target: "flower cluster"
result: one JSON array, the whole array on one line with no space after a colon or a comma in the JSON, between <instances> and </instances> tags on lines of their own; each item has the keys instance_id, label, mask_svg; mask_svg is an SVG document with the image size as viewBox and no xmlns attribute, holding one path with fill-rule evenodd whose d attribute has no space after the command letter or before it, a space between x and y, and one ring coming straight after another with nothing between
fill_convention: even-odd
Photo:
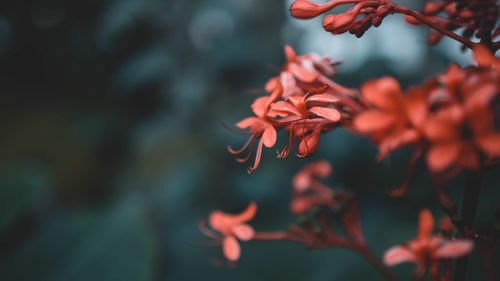
<instances>
[{"instance_id":1,"label":"flower cluster","mask_svg":"<svg viewBox=\"0 0 500 281\"><path fill-rule=\"evenodd\" d=\"M398 83L394 78L386 77L366 82L361 89L362 95L370 104L372 108L357 115L354 121L354 127L360 132L370 135L379 148L381 158L397 148L408 145L421 146L426 152L426 159L430 170L434 172L442 172L448 169L458 172L463 169L478 170L484 163L483 158L486 157L486 161L500 157L500 130L494 127L499 118L495 115L494 102L500 92L500 74L498 67L500 59L496 58L485 48L478 46L474 51L474 57L478 66L463 69L453 63L445 73L428 80L422 87L411 87L404 96Z\"/></svg>"},{"instance_id":2,"label":"flower cluster","mask_svg":"<svg viewBox=\"0 0 500 281\"><path fill-rule=\"evenodd\" d=\"M272 147L276 144L277 130L284 129L290 133L290 143L279 153L279 157L284 158L289 154L292 148L292 137L298 144L298 156L303 157L310 156L318 149L320 134L340 126L344 120L348 120L353 116L347 105L352 104L359 107L349 96L350 90L343 87L328 79L327 76L335 74L335 70L331 67L332 61L328 58L313 54L298 56L290 46L285 46L285 52L287 61L279 75L270 79L265 86L268 95L256 99L251 106L254 116L246 118L236 124L237 128L250 130L243 132L251 135L246 144L239 150L228 148L232 154L238 155L244 152L251 143L250 152L244 157L237 157L238 162L246 162L250 157L254 144L258 141L257 150L254 165L248 169L250 173L259 166L263 146Z\"/></svg>"}]
</instances>

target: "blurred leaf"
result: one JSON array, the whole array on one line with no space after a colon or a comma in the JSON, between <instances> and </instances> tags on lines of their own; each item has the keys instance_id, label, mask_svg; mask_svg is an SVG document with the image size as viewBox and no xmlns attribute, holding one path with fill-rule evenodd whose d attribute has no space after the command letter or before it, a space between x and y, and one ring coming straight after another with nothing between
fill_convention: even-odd
<instances>
[{"instance_id":1,"label":"blurred leaf","mask_svg":"<svg viewBox=\"0 0 500 281\"><path fill-rule=\"evenodd\" d=\"M0 274L3 280L70 280L74 281L103 280L138 281L152 280L155 267L154 259L155 255L154 236L151 223L146 217L144 206L139 199L128 196L110 209L98 211L81 210L53 217L50 222L44 224L36 236L19 248L0 265Z\"/></svg>"}]
</instances>

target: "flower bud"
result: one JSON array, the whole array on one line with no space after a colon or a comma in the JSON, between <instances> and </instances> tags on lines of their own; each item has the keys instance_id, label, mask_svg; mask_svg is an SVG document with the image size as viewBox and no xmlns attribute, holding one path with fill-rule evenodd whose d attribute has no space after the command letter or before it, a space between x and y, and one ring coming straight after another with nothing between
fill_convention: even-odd
<instances>
[{"instance_id":1,"label":"flower bud","mask_svg":"<svg viewBox=\"0 0 500 281\"><path fill-rule=\"evenodd\" d=\"M434 45L438 43L442 39L443 35L442 33L436 32L432 32L428 34L427 40L429 45Z\"/></svg>"},{"instance_id":2,"label":"flower bud","mask_svg":"<svg viewBox=\"0 0 500 281\"><path fill-rule=\"evenodd\" d=\"M292 4L290 8L291 14L294 17L298 18L307 19L315 17L324 12L321 5L305 0L297 0Z\"/></svg>"},{"instance_id":3,"label":"flower bud","mask_svg":"<svg viewBox=\"0 0 500 281\"><path fill-rule=\"evenodd\" d=\"M298 152L298 156L301 157L305 157L313 155L317 150L319 146L319 143L320 133L315 131L313 133L303 138L299 145Z\"/></svg>"},{"instance_id":4,"label":"flower bud","mask_svg":"<svg viewBox=\"0 0 500 281\"><path fill-rule=\"evenodd\" d=\"M348 11L348 12L338 15L331 14L326 16L323 21L323 26L325 30L331 32L335 34L339 34L344 32L347 31L348 27L355 21L357 14L351 11Z\"/></svg>"},{"instance_id":5,"label":"flower bud","mask_svg":"<svg viewBox=\"0 0 500 281\"><path fill-rule=\"evenodd\" d=\"M404 18L407 23L414 25L422 25L422 23L417 19L411 16L407 15L406 14Z\"/></svg>"},{"instance_id":6,"label":"flower bud","mask_svg":"<svg viewBox=\"0 0 500 281\"><path fill-rule=\"evenodd\" d=\"M430 2L425 4L424 13L427 14L431 14L433 15L439 12L443 9L446 4L446 2Z\"/></svg>"},{"instance_id":7,"label":"flower bud","mask_svg":"<svg viewBox=\"0 0 500 281\"><path fill-rule=\"evenodd\" d=\"M391 11L390 7L389 7L386 5L382 5L378 7L376 12L377 16L381 17L382 18L388 15Z\"/></svg>"}]
</instances>

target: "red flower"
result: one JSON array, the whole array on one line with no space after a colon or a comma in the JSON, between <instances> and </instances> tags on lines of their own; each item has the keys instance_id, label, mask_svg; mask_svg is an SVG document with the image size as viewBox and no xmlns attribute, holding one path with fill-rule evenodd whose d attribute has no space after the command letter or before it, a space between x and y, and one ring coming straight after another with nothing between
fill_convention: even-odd
<instances>
[{"instance_id":1,"label":"red flower","mask_svg":"<svg viewBox=\"0 0 500 281\"><path fill-rule=\"evenodd\" d=\"M257 150L254 165L247 170L250 173L255 170L258 166L260 162L263 146L270 148L276 143L277 135L276 129L271 121L266 118L269 97L259 97L252 105L252 111L259 117L249 117L244 119L236 124L237 128L243 129L250 128L248 132L242 132L251 134L251 136L246 143L241 149L235 150L228 146L228 151L233 154L240 154L252 143L249 153L245 157L237 158L235 159L239 162L246 162L250 157L256 141L259 140L257 146Z\"/></svg>"},{"instance_id":2,"label":"red flower","mask_svg":"<svg viewBox=\"0 0 500 281\"><path fill-rule=\"evenodd\" d=\"M293 197L290 206L291 213L300 214L305 213L315 206L321 205L333 208L338 204L334 197L334 191L320 182L317 178L326 178L330 176L332 172L332 166L326 161L316 161L307 165L295 175L292 181L293 191Z\"/></svg>"},{"instance_id":3,"label":"red flower","mask_svg":"<svg viewBox=\"0 0 500 281\"><path fill-rule=\"evenodd\" d=\"M405 145L416 143L419 139L419 135L418 131L414 126L415 123L421 124L422 120L422 115L425 116L425 103L421 97L421 94L415 90L411 92L407 97L403 98L402 92L399 84L393 77L384 77L379 79L366 82L361 88L362 94L366 101L371 104L374 108L364 111L354 118L354 128L359 132L371 135L373 141L379 145L379 158L383 158L390 152Z\"/></svg>"},{"instance_id":4,"label":"red flower","mask_svg":"<svg viewBox=\"0 0 500 281\"><path fill-rule=\"evenodd\" d=\"M217 236L215 237L211 232L203 231L208 235L220 240L221 238L224 257L230 261L235 261L239 259L241 253L241 249L238 240L245 241L251 240L254 236L255 232L251 226L245 223L250 220L255 216L257 210L257 206L255 202L251 202L246 209L241 213L236 215L224 213L218 210L212 212L209 217L209 225L215 230L222 234L222 237Z\"/></svg>"},{"instance_id":5,"label":"red flower","mask_svg":"<svg viewBox=\"0 0 500 281\"><path fill-rule=\"evenodd\" d=\"M402 245L395 246L387 250L384 255L384 263L390 266L405 262L412 262L416 263L421 272L441 259L448 258L457 258L469 254L473 247L473 241L463 239L451 240L441 237L431 235L434 224L434 220L429 210L425 209L419 213L419 221L418 234L417 238Z\"/></svg>"}]
</instances>

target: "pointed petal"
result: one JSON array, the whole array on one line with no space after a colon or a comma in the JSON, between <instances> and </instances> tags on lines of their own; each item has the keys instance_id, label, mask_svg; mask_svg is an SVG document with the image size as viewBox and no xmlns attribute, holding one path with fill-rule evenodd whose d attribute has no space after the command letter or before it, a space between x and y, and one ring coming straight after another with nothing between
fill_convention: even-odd
<instances>
[{"instance_id":1,"label":"pointed petal","mask_svg":"<svg viewBox=\"0 0 500 281\"><path fill-rule=\"evenodd\" d=\"M312 107L308 110L318 116L334 122L340 121L341 117L341 113L336 109L335 108L317 107Z\"/></svg>"},{"instance_id":2,"label":"pointed petal","mask_svg":"<svg viewBox=\"0 0 500 281\"><path fill-rule=\"evenodd\" d=\"M419 220L418 233L417 240L424 239L428 239L430 236L432 232L434 224L434 220L432 215L430 211L428 209L424 209L420 211L419 216Z\"/></svg>"},{"instance_id":3,"label":"pointed petal","mask_svg":"<svg viewBox=\"0 0 500 281\"><path fill-rule=\"evenodd\" d=\"M414 253L409 250L408 248L401 246L393 246L386 251L384 255L384 263L389 266L391 266L405 262L416 262L416 258Z\"/></svg>"},{"instance_id":4,"label":"pointed petal","mask_svg":"<svg viewBox=\"0 0 500 281\"><path fill-rule=\"evenodd\" d=\"M222 233L227 233L230 229L231 225L233 224L232 215L226 214L220 211L217 210L210 213L208 221L210 226L214 229Z\"/></svg>"},{"instance_id":5,"label":"pointed petal","mask_svg":"<svg viewBox=\"0 0 500 281\"><path fill-rule=\"evenodd\" d=\"M364 133L368 133L380 130L386 129L392 125L396 119L394 115L385 113L375 110L368 110L358 115L354 120L354 126L357 131Z\"/></svg>"},{"instance_id":6,"label":"pointed petal","mask_svg":"<svg viewBox=\"0 0 500 281\"><path fill-rule=\"evenodd\" d=\"M250 225L246 224L241 224L234 226L232 229L233 234L240 240L242 241L246 241L251 240L254 236L255 233L253 228Z\"/></svg>"},{"instance_id":7,"label":"pointed petal","mask_svg":"<svg viewBox=\"0 0 500 281\"><path fill-rule=\"evenodd\" d=\"M297 91L297 87L295 79L291 73L287 71L283 71L280 75L280 82L283 88L283 92L282 95L283 97L287 97L295 95Z\"/></svg>"},{"instance_id":8,"label":"pointed petal","mask_svg":"<svg viewBox=\"0 0 500 281\"><path fill-rule=\"evenodd\" d=\"M251 106L252 110L256 116L260 117L264 117L268 108L268 104L269 98L268 96L264 96L258 98L253 102Z\"/></svg>"},{"instance_id":9,"label":"pointed petal","mask_svg":"<svg viewBox=\"0 0 500 281\"><path fill-rule=\"evenodd\" d=\"M275 129L272 125L268 125L266 129L264 131L262 137L263 144L268 148L274 146L274 145L276 142L277 137L277 133Z\"/></svg>"},{"instance_id":10,"label":"pointed petal","mask_svg":"<svg viewBox=\"0 0 500 281\"><path fill-rule=\"evenodd\" d=\"M451 143L437 144L431 146L427 153L427 163L430 169L435 172L439 172L450 166L453 162L457 160L462 144L459 142L449 142Z\"/></svg>"},{"instance_id":11,"label":"pointed petal","mask_svg":"<svg viewBox=\"0 0 500 281\"><path fill-rule=\"evenodd\" d=\"M228 236L224 238L222 246L223 248L223 253L226 259L230 261L235 261L239 259L241 253L241 249L239 244L235 237L233 236Z\"/></svg>"},{"instance_id":12,"label":"pointed petal","mask_svg":"<svg viewBox=\"0 0 500 281\"><path fill-rule=\"evenodd\" d=\"M451 258L460 257L469 254L472 250L474 245L473 241L469 240L456 240L452 241L447 241L434 252L434 255L439 258Z\"/></svg>"}]
</instances>

